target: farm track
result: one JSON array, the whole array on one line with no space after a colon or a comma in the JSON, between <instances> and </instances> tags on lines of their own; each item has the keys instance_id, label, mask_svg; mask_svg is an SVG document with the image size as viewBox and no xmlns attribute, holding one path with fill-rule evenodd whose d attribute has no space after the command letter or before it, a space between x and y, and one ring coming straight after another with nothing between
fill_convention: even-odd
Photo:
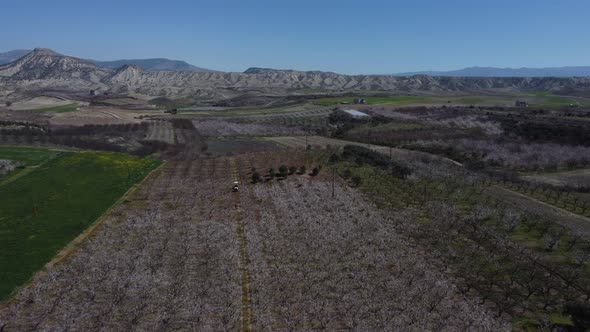
<instances>
[{"instance_id":1,"label":"farm track","mask_svg":"<svg viewBox=\"0 0 590 332\"><path fill-rule=\"evenodd\" d=\"M506 188L494 185L486 190L491 194L491 195L499 199L506 201L510 204L534 214L541 214L547 216L551 216L555 221L563 226L573 230L577 230L587 235L590 235L590 219L586 217L574 213L561 208L544 202L534 198Z\"/></svg>"},{"instance_id":2,"label":"farm track","mask_svg":"<svg viewBox=\"0 0 590 332\"><path fill-rule=\"evenodd\" d=\"M462 166L462 164L454 160L436 155L423 152L408 150L377 145L344 140L324 137L320 136L293 136L288 137L266 137L266 139L293 148L300 148L304 149L306 147L306 143L312 146L316 146L321 148L325 148L329 146L336 147L341 147L347 145L353 145L365 147L371 150L384 154L388 156L391 155L398 158L428 158L446 162L458 166Z\"/></svg>"},{"instance_id":3,"label":"farm track","mask_svg":"<svg viewBox=\"0 0 590 332\"><path fill-rule=\"evenodd\" d=\"M116 119L121 120L123 119L118 115L112 112L106 111L101 111L101 113L108 115Z\"/></svg>"},{"instance_id":4,"label":"farm track","mask_svg":"<svg viewBox=\"0 0 590 332\"><path fill-rule=\"evenodd\" d=\"M241 301L242 305L241 324L241 330L245 332L253 331L253 313L251 295L251 277L249 269L250 259L248 253L248 242L246 237L245 224L243 218L243 211L240 198L240 191L232 193L234 205L234 217L237 227L237 235L239 239L240 248L239 252L240 258L240 267L242 282L242 297ZM240 179L239 170L236 164L236 159L230 159L230 164L233 181L239 181Z\"/></svg>"}]
</instances>

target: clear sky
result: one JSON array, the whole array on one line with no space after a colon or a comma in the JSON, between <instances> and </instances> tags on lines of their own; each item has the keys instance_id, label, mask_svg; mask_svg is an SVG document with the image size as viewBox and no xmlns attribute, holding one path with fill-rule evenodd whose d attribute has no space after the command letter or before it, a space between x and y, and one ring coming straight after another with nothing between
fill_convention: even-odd
<instances>
[{"instance_id":1,"label":"clear sky","mask_svg":"<svg viewBox=\"0 0 590 332\"><path fill-rule=\"evenodd\" d=\"M202 1L196 0L139 1L131 0L38 0L18 1L0 0L0 51L22 48L47 47L64 54L99 60L160 57L184 60L197 66L226 71L242 71L251 66L308 70L321 70L355 74L386 73L423 70L449 70L472 66L531 67L590 65L590 0L413 0L399 1L265 0L261 1L233 0Z\"/></svg>"}]
</instances>

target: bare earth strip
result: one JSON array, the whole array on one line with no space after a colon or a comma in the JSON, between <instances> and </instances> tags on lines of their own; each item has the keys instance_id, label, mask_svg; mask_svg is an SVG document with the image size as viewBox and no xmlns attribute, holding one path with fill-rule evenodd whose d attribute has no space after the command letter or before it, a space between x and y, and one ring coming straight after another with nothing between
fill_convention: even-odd
<instances>
[{"instance_id":1,"label":"bare earth strip","mask_svg":"<svg viewBox=\"0 0 590 332\"><path fill-rule=\"evenodd\" d=\"M573 230L577 230L587 235L590 234L590 219L549 204L519 193L497 186L493 186L487 190L493 196L497 198L508 202L531 213L541 215L550 216L558 223Z\"/></svg>"},{"instance_id":2,"label":"bare earth strip","mask_svg":"<svg viewBox=\"0 0 590 332\"><path fill-rule=\"evenodd\" d=\"M577 186L590 186L590 169L581 169L579 170L567 171L563 172L545 173L535 174L523 176L524 179L530 180L536 182L545 183L558 186L564 185Z\"/></svg>"},{"instance_id":3,"label":"bare earth strip","mask_svg":"<svg viewBox=\"0 0 590 332\"><path fill-rule=\"evenodd\" d=\"M10 109L15 110L27 110L44 108L49 107L62 106L71 104L75 101L70 100L44 96L41 96L22 101L17 102L11 105Z\"/></svg>"}]
</instances>

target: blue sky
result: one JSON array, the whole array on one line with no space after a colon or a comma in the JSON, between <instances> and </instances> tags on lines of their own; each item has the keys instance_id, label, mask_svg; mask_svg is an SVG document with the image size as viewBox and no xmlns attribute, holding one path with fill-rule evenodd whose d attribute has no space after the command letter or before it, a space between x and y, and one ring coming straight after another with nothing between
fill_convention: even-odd
<instances>
[{"instance_id":1,"label":"blue sky","mask_svg":"<svg viewBox=\"0 0 590 332\"><path fill-rule=\"evenodd\" d=\"M353 74L392 73L405 71L457 69L470 66L531 67L590 65L590 1L586 0L488 0L349 1L345 0L237 1L229 0L207 1L170 0L166 1L102 0L98 1L48 0L13 1L1 0L2 13L0 23L0 51L22 48L47 47L65 54L100 60L161 57L185 60L197 66L226 71L242 71L251 66L308 70L322 70Z\"/></svg>"}]
</instances>

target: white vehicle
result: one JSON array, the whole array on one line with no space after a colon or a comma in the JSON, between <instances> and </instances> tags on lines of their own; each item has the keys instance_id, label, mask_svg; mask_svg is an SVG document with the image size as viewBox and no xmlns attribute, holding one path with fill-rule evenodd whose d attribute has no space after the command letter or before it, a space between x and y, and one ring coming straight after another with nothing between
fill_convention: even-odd
<instances>
[{"instance_id":1,"label":"white vehicle","mask_svg":"<svg viewBox=\"0 0 590 332\"><path fill-rule=\"evenodd\" d=\"M238 192L239 190L239 185L238 181L235 181L233 184L233 186L232 191L234 192Z\"/></svg>"}]
</instances>

